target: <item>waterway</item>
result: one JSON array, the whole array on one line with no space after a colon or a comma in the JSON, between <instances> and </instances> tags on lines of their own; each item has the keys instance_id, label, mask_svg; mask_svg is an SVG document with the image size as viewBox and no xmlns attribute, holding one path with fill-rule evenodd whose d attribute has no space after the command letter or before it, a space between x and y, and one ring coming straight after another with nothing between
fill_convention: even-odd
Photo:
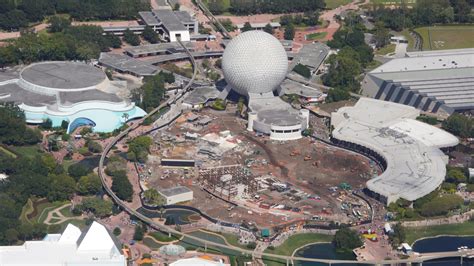
<instances>
[{"instance_id":1,"label":"waterway","mask_svg":"<svg viewBox=\"0 0 474 266\"><path fill-rule=\"evenodd\" d=\"M415 242L412 249L416 252L424 253L429 252L456 251L459 246L466 246L470 248L474 248L474 237L441 236L442 237L427 238ZM302 248L295 253L295 256L299 256L309 258L329 259L348 260L356 260L355 255L351 254L345 254L337 253L334 246L330 243L317 243ZM423 265L440 266L448 266L461 265L459 258L449 258L445 259L442 259L424 262ZM295 265L302 266L317 266L328 265L323 263L305 262L296 262ZM474 266L474 259L463 259L462 266ZM334 266L351 266L364 265L362 264L357 264L353 263L351 264L331 264Z\"/></svg>"},{"instance_id":2,"label":"waterway","mask_svg":"<svg viewBox=\"0 0 474 266\"><path fill-rule=\"evenodd\" d=\"M317 243L315 244L309 245L298 250L295 254L295 256L299 256L309 258L327 259L350 260L355 260L356 258L354 254L350 253L340 253L336 252L334 245L330 243ZM302 266L313 266L328 265L323 263L307 262L296 262L295 265ZM358 265L360 266L364 264L332 264L332 266L347 266Z\"/></svg>"},{"instance_id":3,"label":"waterway","mask_svg":"<svg viewBox=\"0 0 474 266\"><path fill-rule=\"evenodd\" d=\"M431 252L453 251L457 251L458 247L465 246L469 248L474 248L474 237L448 236L438 236L440 237L426 238L415 242L412 248L416 252L424 253ZM448 259L443 259L424 262L423 265L444 266L461 265L459 258L446 258ZM474 265L474 259L463 259L463 265L467 265L471 266Z\"/></svg>"}]
</instances>

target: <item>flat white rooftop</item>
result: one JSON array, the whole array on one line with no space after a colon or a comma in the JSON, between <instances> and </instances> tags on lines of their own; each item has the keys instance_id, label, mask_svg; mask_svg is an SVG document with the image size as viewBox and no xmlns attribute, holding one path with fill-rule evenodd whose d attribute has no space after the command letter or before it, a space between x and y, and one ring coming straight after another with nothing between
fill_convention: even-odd
<instances>
[{"instance_id":1,"label":"flat white rooftop","mask_svg":"<svg viewBox=\"0 0 474 266\"><path fill-rule=\"evenodd\" d=\"M371 71L371 73L401 72L408 71L430 70L449 69L453 69L469 67L474 67L474 51L469 53L457 54L447 54L443 53L437 54L432 54L424 56L419 56L400 58L394 59Z\"/></svg>"},{"instance_id":2,"label":"flat white rooftop","mask_svg":"<svg viewBox=\"0 0 474 266\"><path fill-rule=\"evenodd\" d=\"M393 202L400 198L413 201L426 195L433 191L444 181L446 170L447 156L439 149L458 145L458 138L438 128L415 120L420 111L410 106L367 98L362 98L352 107L344 107L332 114L331 122L334 127L332 134L334 138L366 147L376 152L386 160L387 168L381 175L372 179L367 182L368 189L386 198L388 203Z\"/></svg>"}]
</instances>

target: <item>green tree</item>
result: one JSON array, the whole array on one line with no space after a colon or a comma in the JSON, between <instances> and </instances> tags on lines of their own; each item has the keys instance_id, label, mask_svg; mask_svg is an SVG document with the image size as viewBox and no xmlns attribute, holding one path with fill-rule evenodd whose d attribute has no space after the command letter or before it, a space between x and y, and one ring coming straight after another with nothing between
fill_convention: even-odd
<instances>
[{"instance_id":1,"label":"green tree","mask_svg":"<svg viewBox=\"0 0 474 266\"><path fill-rule=\"evenodd\" d=\"M345 252L350 251L350 252L355 248L359 247L363 245L363 243L357 231L353 230L349 228L343 228L338 230L334 236L334 237L333 241L337 249L337 250Z\"/></svg>"},{"instance_id":2,"label":"green tree","mask_svg":"<svg viewBox=\"0 0 474 266\"><path fill-rule=\"evenodd\" d=\"M474 118L471 118L461 114L455 113L454 113L448 117L442 124L442 127L455 135L465 138L473 138L474 136Z\"/></svg>"},{"instance_id":3,"label":"green tree","mask_svg":"<svg viewBox=\"0 0 474 266\"><path fill-rule=\"evenodd\" d=\"M253 30L253 29L250 23L249 22L245 22L243 27L241 28L241 32L244 32Z\"/></svg>"},{"instance_id":4,"label":"green tree","mask_svg":"<svg viewBox=\"0 0 474 266\"><path fill-rule=\"evenodd\" d=\"M375 32L374 37L376 45L377 48L383 47L390 43L390 36L389 31L383 24L383 22L377 22L375 25Z\"/></svg>"},{"instance_id":5,"label":"green tree","mask_svg":"<svg viewBox=\"0 0 474 266\"><path fill-rule=\"evenodd\" d=\"M113 231L113 233L115 236L119 236L121 233L121 229L119 227L115 227Z\"/></svg>"},{"instance_id":6,"label":"green tree","mask_svg":"<svg viewBox=\"0 0 474 266\"><path fill-rule=\"evenodd\" d=\"M144 236L144 235L146 232L146 227L143 225L137 225L135 228L135 230L133 238L134 240L139 241L143 240Z\"/></svg>"},{"instance_id":7,"label":"green tree","mask_svg":"<svg viewBox=\"0 0 474 266\"><path fill-rule=\"evenodd\" d=\"M90 174L81 177L77 183L77 192L82 195L93 195L98 194L101 190L102 192L102 184L100 179L99 176L94 173L90 173Z\"/></svg>"},{"instance_id":8,"label":"green tree","mask_svg":"<svg viewBox=\"0 0 474 266\"><path fill-rule=\"evenodd\" d=\"M159 42L159 37L158 33L155 32L152 27L148 26L146 26L142 34L143 38L150 43L154 44Z\"/></svg>"},{"instance_id":9,"label":"green tree","mask_svg":"<svg viewBox=\"0 0 474 266\"><path fill-rule=\"evenodd\" d=\"M311 70L306 66L301 64L297 64L293 69L293 71L297 73L306 78L310 78L311 76Z\"/></svg>"},{"instance_id":10,"label":"green tree","mask_svg":"<svg viewBox=\"0 0 474 266\"><path fill-rule=\"evenodd\" d=\"M147 158L149 151L149 149L152 143L152 139L150 137L146 136L139 136L131 141L129 144L128 155L130 154L131 158L134 158L136 161L145 162Z\"/></svg>"},{"instance_id":11,"label":"green tree","mask_svg":"<svg viewBox=\"0 0 474 266\"><path fill-rule=\"evenodd\" d=\"M150 205L160 206L161 205L165 205L166 203L165 199L156 189L152 188L147 190L144 192L144 201Z\"/></svg>"},{"instance_id":12,"label":"green tree","mask_svg":"<svg viewBox=\"0 0 474 266\"><path fill-rule=\"evenodd\" d=\"M455 184L462 183L466 183L467 181L467 177L462 170L461 170L457 168L452 168L447 170L446 181L450 182L451 183L457 183Z\"/></svg>"},{"instance_id":13,"label":"green tree","mask_svg":"<svg viewBox=\"0 0 474 266\"><path fill-rule=\"evenodd\" d=\"M114 175L112 179L112 186L111 188L117 196L121 199L126 201L130 201L132 200L133 192L133 187L128 178L126 171L122 170L121 171L117 171Z\"/></svg>"},{"instance_id":14,"label":"green tree","mask_svg":"<svg viewBox=\"0 0 474 266\"><path fill-rule=\"evenodd\" d=\"M18 240L19 235L18 231L12 228L8 229L4 232L5 238L10 245L13 244L15 244Z\"/></svg>"},{"instance_id":15,"label":"green tree","mask_svg":"<svg viewBox=\"0 0 474 266\"><path fill-rule=\"evenodd\" d=\"M92 198L87 198L83 199L82 203L83 210L93 212L96 217L101 218L109 216L112 214L112 210L113 204L112 202L108 200L104 200L96 197L90 197Z\"/></svg>"},{"instance_id":16,"label":"green tree","mask_svg":"<svg viewBox=\"0 0 474 266\"><path fill-rule=\"evenodd\" d=\"M263 31L267 32L268 33L273 35L274 31L273 28L270 23L267 23L263 29Z\"/></svg>"},{"instance_id":17,"label":"green tree","mask_svg":"<svg viewBox=\"0 0 474 266\"><path fill-rule=\"evenodd\" d=\"M350 99L350 95L349 92L343 89L337 88L332 88L334 89L329 89L326 99L327 104L328 103L332 102L336 102Z\"/></svg>"},{"instance_id":18,"label":"green tree","mask_svg":"<svg viewBox=\"0 0 474 266\"><path fill-rule=\"evenodd\" d=\"M60 16L56 15L50 17L49 20L50 26L49 24L48 30L53 33L56 32L61 32L70 27L71 26L71 22L70 19L64 16Z\"/></svg>"},{"instance_id":19,"label":"green tree","mask_svg":"<svg viewBox=\"0 0 474 266\"><path fill-rule=\"evenodd\" d=\"M79 177L85 176L92 172L92 169L91 169L83 164L79 163L75 163L75 164L70 165L68 169L68 174L76 180L78 180L81 178Z\"/></svg>"},{"instance_id":20,"label":"green tree","mask_svg":"<svg viewBox=\"0 0 474 266\"><path fill-rule=\"evenodd\" d=\"M398 223L393 226L393 234L390 235L390 240L392 244L392 246L397 247L399 246L406 241L406 232L405 228L400 224L402 223Z\"/></svg>"},{"instance_id":21,"label":"green tree","mask_svg":"<svg viewBox=\"0 0 474 266\"><path fill-rule=\"evenodd\" d=\"M173 10L175 11L179 11L180 9L180 4L179 3L175 3L174 7L173 5Z\"/></svg>"},{"instance_id":22,"label":"green tree","mask_svg":"<svg viewBox=\"0 0 474 266\"><path fill-rule=\"evenodd\" d=\"M125 42L133 46L138 46L140 43L140 39L138 35L134 34L131 30L127 29L128 30L125 30L123 35Z\"/></svg>"},{"instance_id":23,"label":"green tree","mask_svg":"<svg viewBox=\"0 0 474 266\"><path fill-rule=\"evenodd\" d=\"M90 140L87 143L87 147L90 152L95 153L101 153L103 150L102 146L98 142Z\"/></svg>"},{"instance_id":24,"label":"green tree","mask_svg":"<svg viewBox=\"0 0 474 266\"><path fill-rule=\"evenodd\" d=\"M76 185L76 183L74 179L68 175L64 174L59 174L61 175L51 175L50 178L51 185L50 186L50 191L49 191L47 196L48 200L53 201L64 201L70 199L73 195L75 191Z\"/></svg>"},{"instance_id":25,"label":"green tree","mask_svg":"<svg viewBox=\"0 0 474 266\"><path fill-rule=\"evenodd\" d=\"M293 40L295 35L295 29L293 24L290 24L285 27L284 35L284 39L287 40Z\"/></svg>"}]
</instances>

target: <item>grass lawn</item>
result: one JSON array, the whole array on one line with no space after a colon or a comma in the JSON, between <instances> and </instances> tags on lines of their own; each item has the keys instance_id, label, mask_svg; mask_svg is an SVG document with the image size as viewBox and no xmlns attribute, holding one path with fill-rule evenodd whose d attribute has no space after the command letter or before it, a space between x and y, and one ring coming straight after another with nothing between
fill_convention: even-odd
<instances>
[{"instance_id":1,"label":"grass lawn","mask_svg":"<svg viewBox=\"0 0 474 266\"><path fill-rule=\"evenodd\" d=\"M37 145L33 145L31 146L11 146L10 148L16 153L20 156L22 156L31 159L35 157L35 156L43 153Z\"/></svg>"},{"instance_id":2,"label":"grass lawn","mask_svg":"<svg viewBox=\"0 0 474 266\"><path fill-rule=\"evenodd\" d=\"M83 219L70 219L64 222L59 224L62 228L60 232L61 232L65 229L67 225L71 223L72 224L78 227L82 230L82 229L86 228L86 221Z\"/></svg>"},{"instance_id":3,"label":"grass lawn","mask_svg":"<svg viewBox=\"0 0 474 266\"><path fill-rule=\"evenodd\" d=\"M37 216L36 221L43 224L47 217L49 212L57 208L66 204L68 204L68 202L52 202L54 203L47 202L49 203L42 204L38 206L38 215L40 216Z\"/></svg>"},{"instance_id":4,"label":"grass lawn","mask_svg":"<svg viewBox=\"0 0 474 266\"><path fill-rule=\"evenodd\" d=\"M70 207L71 209L71 206L67 206L69 207L66 207L60 210L60 212L63 216L68 217L77 217L77 215L75 215L72 213Z\"/></svg>"},{"instance_id":5,"label":"grass lawn","mask_svg":"<svg viewBox=\"0 0 474 266\"><path fill-rule=\"evenodd\" d=\"M439 235L474 235L474 222L467 222L459 224L441 225L423 227L406 227L406 243L412 244L416 240L425 237L431 237Z\"/></svg>"},{"instance_id":6,"label":"grass lawn","mask_svg":"<svg viewBox=\"0 0 474 266\"><path fill-rule=\"evenodd\" d=\"M224 238L225 236L225 238L230 245L238 247L251 250L245 245L240 244L238 240L239 240L238 236L231 234L225 233L221 233Z\"/></svg>"},{"instance_id":7,"label":"grass lawn","mask_svg":"<svg viewBox=\"0 0 474 266\"><path fill-rule=\"evenodd\" d=\"M384 47L377 49L375 52L376 55L385 55L390 53L394 53L395 51L396 45L394 44L389 44Z\"/></svg>"},{"instance_id":8,"label":"grass lawn","mask_svg":"<svg viewBox=\"0 0 474 266\"><path fill-rule=\"evenodd\" d=\"M351 0L325 0L326 6L326 8L330 9L334 9L342 5L345 5L351 2Z\"/></svg>"},{"instance_id":9,"label":"grass lawn","mask_svg":"<svg viewBox=\"0 0 474 266\"><path fill-rule=\"evenodd\" d=\"M327 32L318 32L316 33L312 33L305 36L306 39L309 40L319 40L324 38L327 34Z\"/></svg>"},{"instance_id":10,"label":"grass lawn","mask_svg":"<svg viewBox=\"0 0 474 266\"><path fill-rule=\"evenodd\" d=\"M20 222L23 223L30 223L29 218L28 220L27 215L31 214L33 211L34 210L33 205L33 201L30 199L28 199L26 204L23 206L22 211L20 217Z\"/></svg>"},{"instance_id":11,"label":"grass lawn","mask_svg":"<svg viewBox=\"0 0 474 266\"><path fill-rule=\"evenodd\" d=\"M470 48L474 48L474 25L469 25L463 26L445 26L423 27L414 30L422 36L423 42L423 50L432 50L451 49Z\"/></svg>"},{"instance_id":12,"label":"grass lawn","mask_svg":"<svg viewBox=\"0 0 474 266\"><path fill-rule=\"evenodd\" d=\"M367 71L370 71L380 66L381 65L383 64L380 61L374 60L368 64L366 68Z\"/></svg>"},{"instance_id":13,"label":"grass lawn","mask_svg":"<svg viewBox=\"0 0 474 266\"><path fill-rule=\"evenodd\" d=\"M278 247L274 248L273 250L269 248L264 251L267 253L282 255L288 255L288 256L292 255L295 250L303 246L311 243L326 242L330 242L334 239L332 235L326 235L314 233L309 233L305 234L297 234L289 237L283 244ZM285 265L285 261L280 261L276 259L269 259L264 259L267 266Z\"/></svg>"},{"instance_id":14,"label":"grass lawn","mask_svg":"<svg viewBox=\"0 0 474 266\"><path fill-rule=\"evenodd\" d=\"M142 242L143 242L143 244L152 249L155 250L159 249L162 245L158 243L151 237L148 237L148 236L144 238Z\"/></svg>"},{"instance_id":15,"label":"grass lawn","mask_svg":"<svg viewBox=\"0 0 474 266\"><path fill-rule=\"evenodd\" d=\"M14 153L2 146L0 146L0 152L1 152L8 156L16 159L18 156Z\"/></svg>"},{"instance_id":16,"label":"grass lawn","mask_svg":"<svg viewBox=\"0 0 474 266\"><path fill-rule=\"evenodd\" d=\"M152 238L153 238L158 241L163 242L170 242L174 241L178 239L179 238L171 234L171 237L168 236L168 234L162 232L156 231L154 232L152 232L148 235Z\"/></svg>"},{"instance_id":17,"label":"grass lawn","mask_svg":"<svg viewBox=\"0 0 474 266\"><path fill-rule=\"evenodd\" d=\"M410 35L410 31L407 29L402 30L404 31L398 32L398 34L402 35L408 40L408 44L407 51L413 50L415 42L414 38Z\"/></svg>"}]
</instances>

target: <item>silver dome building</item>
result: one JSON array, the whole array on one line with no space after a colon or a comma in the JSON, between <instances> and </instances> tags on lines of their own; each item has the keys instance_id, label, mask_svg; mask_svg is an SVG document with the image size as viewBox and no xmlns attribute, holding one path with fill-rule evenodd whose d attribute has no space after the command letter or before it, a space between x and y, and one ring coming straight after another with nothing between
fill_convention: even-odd
<instances>
[{"instance_id":1,"label":"silver dome building","mask_svg":"<svg viewBox=\"0 0 474 266\"><path fill-rule=\"evenodd\" d=\"M222 63L222 67L226 81L237 93L244 95L248 95L248 93L266 93L271 92L279 86L284 80L288 70L288 60L287 55L280 41L273 36L263 31L247 31L237 36L227 45L223 55Z\"/></svg>"},{"instance_id":2,"label":"silver dome building","mask_svg":"<svg viewBox=\"0 0 474 266\"><path fill-rule=\"evenodd\" d=\"M300 111L293 109L290 105L274 95L274 91L281 91L280 86L286 77L288 70L288 58L285 50L280 41L273 36L263 31L248 31L239 35L228 43L224 51L222 62L222 67L227 84L226 91L232 90L248 98L248 121L247 130L263 133L270 136L271 139L284 141L302 138L301 131L308 127L309 119L309 110L303 109Z\"/></svg>"}]
</instances>

